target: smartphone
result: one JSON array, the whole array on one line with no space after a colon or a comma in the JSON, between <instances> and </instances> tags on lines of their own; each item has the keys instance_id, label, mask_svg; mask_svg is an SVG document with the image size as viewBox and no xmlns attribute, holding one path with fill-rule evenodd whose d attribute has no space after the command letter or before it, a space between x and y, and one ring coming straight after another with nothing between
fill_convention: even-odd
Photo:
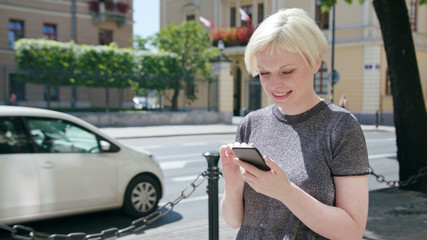
<instances>
[{"instance_id":1,"label":"smartphone","mask_svg":"<svg viewBox=\"0 0 427 240\"><path fill-rule=\"evenodd\" d=\"M235 155L241 160L249 163L264 171L269 171L270 169L266 164L261 154L257 148L256 147L248 146L233 146L232 149Z\"/></svg>"}]
</instances>

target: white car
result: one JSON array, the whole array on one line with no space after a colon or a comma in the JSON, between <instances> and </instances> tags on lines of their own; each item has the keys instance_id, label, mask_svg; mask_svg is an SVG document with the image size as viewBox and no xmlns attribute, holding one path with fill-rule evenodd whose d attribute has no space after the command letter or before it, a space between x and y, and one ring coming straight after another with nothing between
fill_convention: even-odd
<instances>
[{"instance_id":1,"label":"white car","mask_svg":"<svg viewBox=\"0 0 427 240\"><path fill-rule=\"evenodd\" d=\"M164 189L163 174L161 169L154 157L150 153L140 149L134 149L121 143L105 134L94 126L78 118L67 114L49 110L28 107L0 106L0 224L12 224L35 220L116 208L122 208L127 213L135 217L145 216L156 210Z\"/></svg>"}]
</instances>

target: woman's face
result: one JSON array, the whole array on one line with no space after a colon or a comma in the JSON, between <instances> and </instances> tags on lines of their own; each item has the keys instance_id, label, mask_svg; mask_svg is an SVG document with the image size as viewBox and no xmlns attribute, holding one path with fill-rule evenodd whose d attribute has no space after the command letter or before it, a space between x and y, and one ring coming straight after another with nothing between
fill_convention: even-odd
<instances>
[{"instance_id":1,"label":"woman's face","mask_svg":"<svg viewBox=\"0 0 427 240\"><path fill-rule=\"evenodd\" d=\"M294 115L305 112L317 104L321 100L314 91L313 84L314 74L319 70L308 66L307 66L299 54L295 53L287 53L283 54L275 53L271 54L266 52L260 52L256 54L257 63L261 84L264 90L276 105L281 108L282 112L289 115Z\"/></svg>"}]
</instances>

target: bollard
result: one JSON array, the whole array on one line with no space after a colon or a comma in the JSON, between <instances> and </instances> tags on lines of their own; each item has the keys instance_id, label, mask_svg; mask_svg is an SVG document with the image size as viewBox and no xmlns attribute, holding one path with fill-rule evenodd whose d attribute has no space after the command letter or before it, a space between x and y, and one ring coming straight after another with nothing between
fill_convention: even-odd
<instances>
[{"instance_id":1,"label":"bollard","mask_svg":"<svg viewBox=\"0 0 427 240\"><path fill-rule=\"evenodd\" d=\"M209 240L219 240L219 228L218 217L219 213L218 208L218 191L219 169L218 165L219 159L219 152L206 152L202 154L206 158L208 165L208 184L207 189L209 205Z\"/></svg>"}]
</instances>

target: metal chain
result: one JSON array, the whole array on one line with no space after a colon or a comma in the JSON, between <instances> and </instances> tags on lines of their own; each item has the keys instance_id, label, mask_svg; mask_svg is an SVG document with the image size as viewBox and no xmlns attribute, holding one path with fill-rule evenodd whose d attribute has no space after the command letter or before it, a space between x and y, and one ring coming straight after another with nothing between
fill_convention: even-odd
<instances>
[{"instance_id":1,"label":"metal chain","mask_svg":"<svg viewBox=\"0 0 427 240\"><path fill-rule=\"evenodd\" d=\"M123 229L113 228L107 229L95 234L78 233L60 234L49 234L36 231L32 228L20 225L15 225L12 227L0 223L0 228L10 232L11 236L15 239L24 240L105 240L116 239L127 233L133 233L138 232L148 227L149 225L163 217L172 211L175 205L177 205L181 200L189 198L197 187L201 185L207 176L207 171L204 171L196 177L194 181L182 191L180 196L173 201L165 204L156 211L145 217L139 218L131 222L131 225Z\"/></svg>"},{"instance_id":2,"label":"metal chain","mask_svg":"<svg viewBox=\"0 0 427 240\"><path fill-rule=\"evenodd\" d=\"M400 181L396 180L392 181L387 181L383 175L377 174L374 171L370 166L369 169L369 173L374 176L375 176L376 180L381 183L386 183L388 186L393 187L398 187L396 186L402 187L407 186L416 182L422 177L427 175L427 165L419 170L417 174L413 175L406 180L404 181Z\"/></svg>"}]
</instances>

